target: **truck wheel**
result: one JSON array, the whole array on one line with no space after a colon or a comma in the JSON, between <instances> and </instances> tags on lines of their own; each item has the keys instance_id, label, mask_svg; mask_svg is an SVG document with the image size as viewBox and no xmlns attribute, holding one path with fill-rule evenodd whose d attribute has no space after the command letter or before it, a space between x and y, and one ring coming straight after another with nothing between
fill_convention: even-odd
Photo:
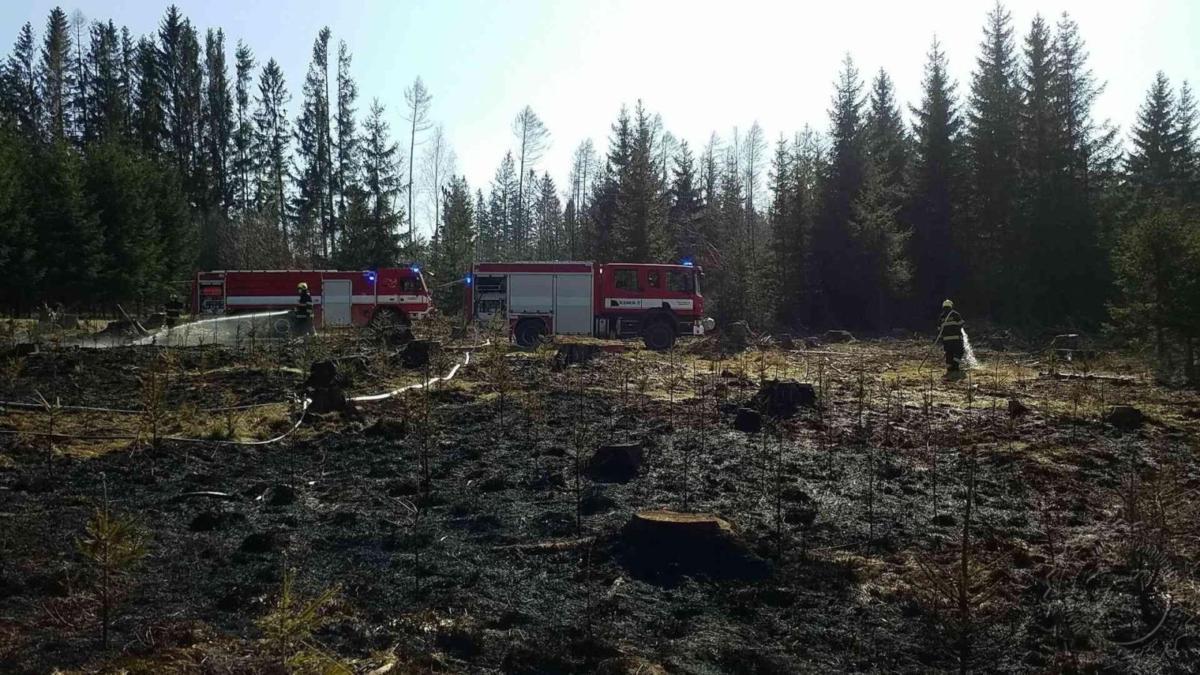
<instances>
[{"instance_id":1,"label":"truck wheel","mask_svg":"<svg viewBox=\"0 0 1200 675\"><path fill-rule=\"evenodd\" d=\"M672 326L665 321L659 320L651 323L643 332L643 340L646 347L652 350L659 351L669 350L674 346L676 338L675 332Z\"/></svg>"},{"instance_id":2,"label":"truck wheel","mask_svg":"<svg viewBox=\"0 0 1200 675\"><path fill-rule=\"evenodd\" d=\"M518 323L514 332L516 344L523 349L531 349L536 347L539 343L543 334L545 333L545 325L542 321L533 319L526 319Z\"/></svg>"}]
</instances>

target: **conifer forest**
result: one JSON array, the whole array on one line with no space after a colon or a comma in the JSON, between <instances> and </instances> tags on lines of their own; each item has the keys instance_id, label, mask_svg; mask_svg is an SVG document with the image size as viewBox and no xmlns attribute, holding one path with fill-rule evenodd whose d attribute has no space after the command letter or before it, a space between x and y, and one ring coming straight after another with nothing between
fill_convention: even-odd
<instances>
[{"instance_id":1,"label":"conifer forest","mask_svg":"<svg viewBox=\"0 0 1200 675\"><path fill-rule=\"evenodd\" d=\"M976 52L951 54L928 33L896 38L927 42L919 96L903 101L888 69L866 72L849 52L820 92L829 116L770 130L753 120L713 119L710 136L685 139L655 110L652 90L611 101L611 125L591 138L562 138L529 104L514 110L490 181L469 184L450 127L439 119L438 96L456 83L412 78L390 107L357 82L354 43L326 27L313 36L303 79L290 81L277 57L238 38L237 26L201 26L170 4L149 34L65 8L6 31L13 44L0 63L0 671L18 673L414 673L1195 672L1200 659L1200 105L1187 72L1157 72L1120 127L1096 112L1107 83L1091 54L1135 47L1087 42L1087 27L1053 5L1023 24L1000 1L978 14ZM538 274L553 275L554 306L539 318L516 289ZM566 329L569 274L580 275L584 330ZM236 297L229 274L284 281ZM550 162L550 144L573 147L567 167ZM332 298L345 283L345 321Z\"/></svg>"}]
</instances>

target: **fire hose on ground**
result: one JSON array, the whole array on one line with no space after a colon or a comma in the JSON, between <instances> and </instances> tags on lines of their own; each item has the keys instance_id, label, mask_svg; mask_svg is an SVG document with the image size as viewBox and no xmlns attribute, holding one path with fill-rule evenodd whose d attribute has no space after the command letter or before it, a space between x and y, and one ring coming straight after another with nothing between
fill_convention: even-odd
<instances>
[{"instance_id":1,"label":"fire hose on ground","mask_svg":"<svg viewBox=\"0 0 1200 675\"><path fill-rule=\"evenodd\" d=\"M187 443L197 443L218 445L261 446L276 443L291 435L301 427L312 400L306 397L301 402L300 412L294 425L283 433L272 438L260 440L230 440L208 439L169 435L161 437L162 440ZM454 378L463 366L469 365L472 351L466 351L462 361L453 365L447 374L378 394L351 397L346 400L353 402L374 402L388 399L408 391L423 389L440 382L446 382ZM104 435L74 434L0 429L1 435L21 435L78 440L138 440L142 438L142 434L120 434ZM89 406L52 406L56 409L111 413L116 414L144 414L144 410L117 409ZM286 404L290 402L285 401L206 409L203 412L220 412ZM47 407L41 404L0 401L0 408L6 407L43 410ZM487 346L488 342L471 348Z\"/></svg>"}]
</instances>

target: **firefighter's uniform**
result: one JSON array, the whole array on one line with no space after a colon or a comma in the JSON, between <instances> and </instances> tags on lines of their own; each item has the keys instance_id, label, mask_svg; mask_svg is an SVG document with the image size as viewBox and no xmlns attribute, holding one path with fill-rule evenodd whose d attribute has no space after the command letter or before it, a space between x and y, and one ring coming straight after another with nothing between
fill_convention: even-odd
<instances>
[{"instance_id":1,"label":"firefighter's uniform","mask_svg":"<svg viewBox=\"0 0 1200 675\"><path fill-rule=\"evenodd\" d=\"M313 318L312 299L306 283L302 282L297 286L298 294L298 300L294 315L297 333L306 334L313 332Z\"/></svg>"},{"instance_id":2,"label":"firefighter's uniform","mask_svg":"<svg viewBox=\"0 0 1200 675\"><path fill-rule=\"evenodd\" d=\"M959 360L964 356L963 335L963 327L964 323L959 313L955 310L951 301L947 299L943 304L940 318L939 337L944 349L948 374L960 372L960 365Z\"/></svg>"}]
</instances>

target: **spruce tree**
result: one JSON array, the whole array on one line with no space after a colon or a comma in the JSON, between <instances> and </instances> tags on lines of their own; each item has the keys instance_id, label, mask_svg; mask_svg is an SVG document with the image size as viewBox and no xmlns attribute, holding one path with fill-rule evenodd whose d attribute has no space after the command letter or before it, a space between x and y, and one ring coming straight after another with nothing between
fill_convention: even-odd
<instances>
[{"instance_id":1,"label":"spruce tree","mask_svg":"<svg viewBox=\"0 0 1200 675\"><path fill-rule=\"evenodd\" d=\"M164 150L165 129L162 81L157 50L154 44L150 39L144 37L139 40L135 55L138 84L134 117L134 134L142 149L154 155Z\"/></svg>"},{"instance_id":2,"label":"spruce tree","mask_svg":"<svg viewBox=\"0 0 1200 675\"><path fill-rule=\"evenodd\" d=\"M821 212L814 230L813 251L818 277L815 281L821 294L817 299L817 308L826 322L847 326L861 325L867 314L862 306L866 293L856 272L857 256L851 234L850 222L854 217L854 206L862 191L867 168L866 156L863 84L851 58L846 56L837 84L830 114L831 119L829 173L823 189Z\"/></svg>"},{"instance_id":3,"label":"spruce tree","mask_svg":"<svg viewBox=\"0 0 1200 675\"><path fill-rule=\"evenodd\" d=\"M70 306L78 306L81 300L95 299L93 291L104 265L101 248L102 240L96 216L89 208L87 195L84 189L79 156L61 135L46 146L33 158L30 185L31 218L37 224L36 265L44 272L43 299L51 302L59 301Z\"/></svg>"},{"instance_id":4,"label":"spruce tree","mask_svg":"<svg viewBox=\"0 0 1200 675\"><path fill-rule=\"evenodd\" d=\"M189 199L204 211L209 203L206 163L202 161L203 107L203 70L200 59L201 51L196 30L173 4L168 9L159 26L158 71L162 81L165 145L166 150L173 160Z\"/></svg>"},{"instance_id":5,"label":"spruce tree","mask_svg":"<svg viewBox=\"0 0 1200 675\"><path fill-rule=\"evenodd\" d=\"M981 50L972 79L967 139L970 152L971 206L971 258L967 261L974 283L971 298L973 311L1013 320L1024 316L1029 295L1027 258L1029 234L1017 214L1017 193L1019 182L1019 118L1021 98L1018 80L1018 65L1011 14L998 2L987 16Z\"/></svg>"},{"instance_id":6,"label":"spruce tree","mask_svg":"<svg viewBox=\"0 0 1200 675\"><path fill-rule=\"evenodd\" d=\"M669 239L673 243L675 258L695 260L700 250L701 235L700 231L700 215L703 207L697 173L695 157L686 141L682 141L679 145L674 164L673 174L669 190L670 206L667 214Z\"/></svg>"},{"instance_id":7,"label":"spruce tree","mask_svg":"<svg viewBox=\"0 0 1200 675\"><path fill-rule=\"evenodd\" d=\"M36 66L36 46L31 24L27 22L23 26L5 66L2 79L4 86L3 99L6 113L15 123L17 128L25 138L32 139L38 136L41 117L42 102Z\"/></svg>"},{"instance_id":8,"label":"spruce tree","mask_svg":"<svg viewBox=\"0 0 1200 675\"><path fill-rule=\"evenodd\" d=\"M1200 130L1200 121L1198 117L1197 102L1189 84L1185 81L1180 85L1176 108L1177 164L1176 171L1179 177L1181 198L1187 203L1200 204Z\"/></svg>"},{"instance_id":9,"label":"spruce tree","mask_svg":"<svg viewBox=\"0 0 1200 675\"><path fill-rule=\"evenodd\" d=\"M451 177L443 194L442 222L439 228L439 245L432 263L434 278L439 281L434 300L442 312L448 316L460 316L465 299L463 283L450 283L462 277L463 273L471 268L474 253L476 216L471 193L465 177Z\"/></svg>"},{"instance_id":10,"label":"spruce tree","mask_svg":"<svg viewBox=\"0 0 1200 675\"><path fill-rule=\"evenodd\" d=\"M511 152L507 152L496 172L491 186L488 205L488 228L479 232L481 260L511 260L516 254L514 225L516 202L517 178L514 159Z\"/></svg>"},{"instance_id":11,"label":"spruce tree","mask_svg":"<svg viewBox=\"0 0 1200 675\"><path fill-rule=\"evenodd\" d=\"M606 161L601 171L594 182L582 228L583 246L587 257L605 263L618 257L615 248L619 181L630 162L633 143L633 131L627 107L622 106L612 129Z\"/></svg>"},{"instance_id":12,"label":"spruce tree","mask_svg":"<svg viewBox=\"0 0 1200 675\"><path fill-rule=\"evenodd\" d=\"M325 28L320 32L313 45L312 56L304 84L301 114L296 123L295 134L298 173L296 177L297 193L295 201L296 235L296 252L313 265L319 260L329 260L332 224L328 198L331 188L331 149L329 144L328 57L329 30Z\"/></svg>"},{"instance_id":13,"label":"spruce tree","mask_svg":"<svg viewBox=\"0 0 1200 675\"><path fill-rule=\"evenodd\" d=\"M868 157L875 166L882 187L888 194L888 200L894 206L903 203L911 143L895 96L894 86L889 75L882 68L874 79L869 96L869 107L866 124L866 147Z\"/></svg>"},{"instance_id":14,"label":"spruce tree","mask_svg":"<svg viewBox=\"0 0 1200 675\"><path fill-rule=\"evenodd\" d=\"M56 7L51 12L47 22L41 53L41 59L39 71L40 97L45 108L46 122L46 136L51 141L65 139L67 135L70 110L70 94L74 87L74 76L70 66L71 39L68 21L65 13L61 9Z\"/></svg>"},{"instance_id":15,"label":"spruce tree","mask_svg":"<svg viewBox=\"0 0 1200 675\"><path fill-rule=\"evenodd\" d=\"M630 135L627 160L616 172L615 218L613 224L614 249L620 260L631 262L658 262L670 254L670 244L667 239L666 211L662 197L665 188L661 173L655 166L655 149L651 118L640 100L635 109L634 123Z\"/></svg>"},{"instance_id":16,"label":"spruce tree","mask_svg":"<svg viewBox=\"0 0 1200 675\"><path fill-rule=\"evenodd\" d=\"M920 106L912 109L914 117L914 151L911 186L907 214L912 226L910 249L914 268L915 306L918 313L928 311L931 320L942 299L958 295L964 286L962 265L963 251L970 241L964 229L960 184L962 177L961 154L958 147L963 123L959 113L954 84L949 78L947 58L936 38L930 48L923 81L923 92Z\"/></svg>"},{"instance_id":17,"label":"spruce tree","mask_svg":"<svg viewBox=\"0 0 1200 675\"><path fill-rule=\"evenodd\" d=\"M1138 201L1177 196L1180 141L1177 117L1178 109L1169 79L1159 70L1140 108L1131 135L1132 147L1126 159L1126 172L1137 193Z\"/></svg>"},{"instance_id":18,"label":"spruce tree","mask_svg":"<svg viewBox=\"0 0 1200 675\"><path fill-rule=\"evenodd\" d=\"M769 286L774 300L773 322L782 328L792 329L811 324L813 319L811 302L810 273L812 265L810 254L816 198L824 171L822 151L818 135L807 125L790 144L782 141L777 148L772 175L773 202L770 215L773 240L771 250L772 272Z\"/></svg>"},{"instance_id":19,"label":"spruce tree","mask_svg":"<svg viewBox=\"0 0 1200 675\"><path fill-rule=\"evenodd\" d=\"M400 179L396 167L398 151L397 145L391 140L389 126L384 118L385 109L376 99L372 102L363 132L363 187L370 218L365 224L367 234L358 238L370 242L373 250L371 257L376 265L394 264L400 258L402 238L398 232L403 220L403 210L398 207L397 198L400 187ZM347 238L351 237L351 232L347 231Z\"/></svg>"},{"instance_id":20,"label":"spruce tree","mask_svg":"<svg viewBox=\"0 0 1200 675\"><path fill-rule=\"evenodd\" d=\"M337 75L336 131L337 135L335 151L332 187L337 199L337 211L339 215L345 210L345 199L347 192L357 187L359 169L358 152L358 140L355 115L358 90L350 71L352 57L345 42L340 40L338 50Z\"/></svg>"},{"instance_id":21,"label":"spruce tree","mask_svg":"<svg viewBox=\"0 0 1200 675\"><path fill-rule=\"evenodd\" d=\"M225 40L223 31L210 29L206 35L205 56L206 86L205 109L206 132L204 137L210 180L210 203L226 215L234 208L234 181L231 175L235 164L231 156L235 130L233 101L231 100L225 56Z\"/></svg>"},{"instance_id":22,"label":"spruce tree","mask_svg":"<svg viewBox=\"0 0 1200 675\"><path fill-rule=\"evenodd\" d=\"M555 260L564 257L564 240L562 211L555 184L548 173L544 173L537 183L537 192L533 198L532 209L535 238L534 250L538 260Z\"/></svg>"},{"instance_id":23,"label":"spruce tree","mask_svg":"<svg viewBox=\"0 0 1200 675\"><path fill-rule=\"evenodd\" d=\"M235 54L235 98L236 112L233 134L233 156L231 169L235 210L240 214L244 214L251 210L254 205L254 178L256 170L254 141L255 137L254 121L251 111L251 88L254 68L255 64L253 54L249 47L239 41Z\"/></svg>"},{"instance_id":24,"label":"spruce tree","mask_svg":"<svg viewBox=\"0 0 1200 675\"><path fill-rule=\"evenodd\" d=\"M27 308L41 293L44 270L38 259L38 239L37 224L31 212L30 178L32 152L36 138L33 131L28 131L21 125L0 124L0 304L18 312Z\"/></svg>"},{"instance_id":25,"label":"spruce tree","mask_svg":"<svg viewBox=\"0 0 1200 675\"><path fill-rule=\"evenodd\" d=\"M122 64L121 39L115 25L111 21L106 24L97 24L92 27L88 58L90 77L88 81L87 102L84 107L90 114L84 125L84 140L88 142L115 137L120 138L126 134L125 124L128 118L126 108L128 95L124 88L127 84L122 76Z\"/></svg>"},{"instance_id":26,"label":"spruce tree","mask_svg":"<svg viewBox=\"0 0 1200 675\"><path fill-rule=\"evenodd\" d=\"M272 224L290 246L290 234L287 228L290 211L286 196L288 149L290 133L286 110L289 98L280 66L271 58L262 69L259 80L254 117L255 130L254 143L254 164L257 169L256 184L256 204L258 212Z\"/></svg>"}]
</instances>

